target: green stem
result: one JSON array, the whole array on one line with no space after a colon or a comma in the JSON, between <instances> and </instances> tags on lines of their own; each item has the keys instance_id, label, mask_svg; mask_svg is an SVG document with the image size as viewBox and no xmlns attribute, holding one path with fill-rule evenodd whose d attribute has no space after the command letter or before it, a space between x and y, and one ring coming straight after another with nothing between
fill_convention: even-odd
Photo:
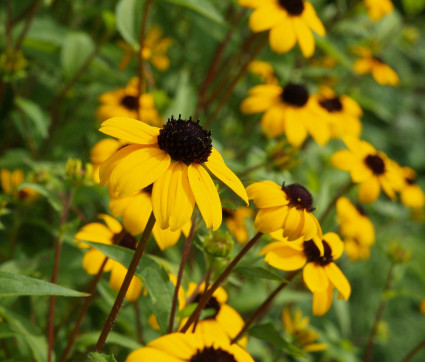
<instances>
[{"instance_id":1,"label":"green stem","mask_svg":"<svg viewBox=\"0 0 425 362\"><path fill-rule=\"evenodd\" d=\"M338 199L346 194L355 184L350 180L347 184L343 186L330 202L325 210L321 216L318 223L322 224L335 205Z\"/></svg>"},{"instance_id":2,"label":"green stem","mask_svg":"<svg viewBox=\"0 0 425 362\"><path fill-rule=\"evenodd\" d=\"M402 362L407 362L411 360L421 349L425 347L425 339L421 342L412 350L403 358Z\"/></svg>"}]
</instances>

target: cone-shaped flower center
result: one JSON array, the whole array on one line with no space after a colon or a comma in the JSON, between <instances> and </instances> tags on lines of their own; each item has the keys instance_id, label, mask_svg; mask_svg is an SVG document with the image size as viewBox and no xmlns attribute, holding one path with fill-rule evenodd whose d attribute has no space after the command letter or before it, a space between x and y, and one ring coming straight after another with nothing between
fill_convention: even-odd
<instances>
[{"instance_id":1,"label":"cone-shaped flower center","mask_svg":"<svg viewBox=\"0 0 425 362\"><path fill-rule=\"evenodd\" d=\"M136 239L130 234L124 230L120 233L114 235L113 240L113 244L118 245L134 250L136 249Z\"/></svg>"},{"instance_id":2,"label":"cone-shaped flower center","mask_svg":"<svg viewBox=\"0 0 425 362\"><path fill-rule=\"evenodd\" d=\"M126 108L129 110L137 110L139 106L138 98L134 96L128 95L121 99L121 104Z\"/></svg>"},{"instance_id":3,"label":"cone-shaped flower center","mask_svg":"<svg viewBox=\"0 0 425 362\"><path fill-rule=\"evenodd\" d=\"M338 97L334 97L336 98L327 99L320 101L319 104L330 113L335 112L341 111L343 108L343 106L339 98Z\"/></svg>"},{"instance_id":4,"label":"cone-shaped flower center","mask_svg":"<svg viewBox=\"0 0 425 362\"><path fill-rule=\"evenodd\" d=\"M278 2L280 6L284 8L290 15L301 15L304 9L304 5L302 0L279 0Z\"/></svg>"},{"instance_id":5,"label":"cone-shaped flower center","mask_svg":"<svg viewBox=\"0 0 425 362\"><path fill-rule=\"evenodd\" d=\"M215 319L216 316L220 310L220 305L215 297L211 297L203 309L206 310L206 309L210 309L214 310L214 314L212 315L210 315L206 318L204 319ZM197 294L193 301L193 303L197 303L199 302L202 295L201 294Z\"/></svg>"},{"instance_id":6,"label":"cone-shaped flower center","mask_svg":"<svg viewBox=\"0 0 425 362\"><path fill-rule=\"evenodd\" d=\"M180 116L177 120L172 116L160 131L158 138L158 144L159 148L167 152L173 160L183 162L188 165L192 163L198 163L198 164L206 162L212 151L211 131L206 131L199 125L199 121L194 123L191 119L187 120L183 120Z\"/></svg>"},{"instance_id":7,"label":"cone-shaped flower center","mask_svg":"<svg viewBox=\"0 0 425 362\"><path fill-rule=\"evenodd\" d=\"M213 347L207 347L202 350L198 350L196 354L190 360L190 362L237 362L233 355L221 349L220 348L216 349Z\"/></svg>"},{"instance_id":8,"label":"cone-shaped flower center","mask_svg":"<svg viewBox=\"0 0 425 362\"><path fill-rule=\"evenodd\" d=\"M376 155L368 155L364 160L365 164L370 168L375 175L381 175L385 173L385 164L382 158Z\"/></svg>"},{"instance_id":9,"label":"cone-shaped flower center","mask_svg":"<svg viewBox=\"0 0 425 362\"><path fill-rule=\"evenodd\" d=\"M332 262L333 262L332 253L332 251L328 243L324 240L322 241L323 243L324 251L324 255L320 256L320 251L313 240L308 240L303 243L304 253L308 260L317 264L324 266Z\"/></svg>"},{"instance_id":10,"label":"cone-shaped flower center","mask_svg":"<svg viewBox=\"0 0 425 362\"><path fill-rule=\"evenodd\" d=\"M309 97L309 93L306 87L299 85L291 83L290 83L283 89L282 99L284 102L294 106L301 107L303 107L307 102Z\"/></svg>"},{"instance_id":11,"label":"cone-shaped flower center","mask_svg":"<svg viewBox=\"0 0 425 362\"><path fill-rule=\"evenodd\" d=\"M313 198L306 188L298 184L293 184L286 186L283 183L282 189L285 193L289 201L289 206L294 207L298 209L304 209L311 212L315 209L312 206L313 202Z\"/></svg>"}]
</instances>

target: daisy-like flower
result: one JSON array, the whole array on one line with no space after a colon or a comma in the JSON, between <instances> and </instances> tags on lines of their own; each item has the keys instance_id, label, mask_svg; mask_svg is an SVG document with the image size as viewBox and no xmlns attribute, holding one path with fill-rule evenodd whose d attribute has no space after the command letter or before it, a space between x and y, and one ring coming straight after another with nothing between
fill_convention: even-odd
<instances>
[{"instance_id":1,"label":"daisy-like flower","mask_svg":"<svg viewBox=\"0 0 425 362\"><path fill-rule=\"evenodd\" d=\"M306 188L298 184L284 185L280 186L271 181L261 181L248 186L247 190L249 198L253 200L256 206L259 210L255 219L255 226L261 233L270 233L283 229L282 233L282 237L286 237L290 241L296 240L303 235L307 239L313 239L318 243L318 247L321 248L321 238L322 234L320 225L312 213L313 209L313 198Z\"/></svg>"},{"instance_id":2,"label":"daisy-like flower","mask_svg":"<svg viewBox=\"0 0 425 362\"><path fill-rule=\"evenodd\" d=\"M90 153L90 161L93 166L93 182L98 183L100 182L99 175L99 171L100 165L116 151L121 147L124 146L124 143L118 140L111 138L106 138L99 141L91 148Z\"/></svg>"},{"instance_id":3,"label":"daisy-like flower","mask_svg":"<svg viewBox=\"0 0 425 362\"><path fill-rule=\"evenodd\" d=\"M0 169L0 177L1 187L4 194L8 195L12 198L16 200L22 201L25 203L30 203L36 199L39 195L36 191L30 188L26 187L19 190L19 187L25 182L25 178L24 174L22 170L18 169L11 171L7 169Z\"/></svg>"},{"instance_id":4,"label":"daisy-like flower","mask_svg":"<svg viewBox=\"0 0 425 362\"><path fill-rule=\"evenodd\" d=\"M139 97L138 82L138 78L134 77L129 82L126 87L102 94L99 98L101 104L98 109L96 117L100 122L112 117L123 117L138 118L138 112L139 106L142 110L141 115L141 121L155 126L162 125L162 123L155 105L153 96L147 93L143 94Z\"/></svg>"},{"instance_id":5,"label":"daisy-like flower","mask_svg":"<svg viewBox=\"0 0 425 362\"><path fill-rule=\"evenodd\" d=\"M378 152L373 146L366 142L355 138L347 136L342 139L348 148L348 150L337 151L332 157L332 164L336 168L350 172L351 178L354 183L360 183L359 196L360 203L372 203L378 198L381 188L391 199L395 200L396 196L395 191L400 189L402 182L400 171L400 167L395 162L391 160L382 152Z\"/></svg>"},{"instance_id":6,"label":"daisy-like flower","mask_svg":"<svg viewBox=\"0 0 425 362\"><path fill-rule=\"evenodd\" d=\"M271 243L264 247L260 253L265 255L265 261L270 265L278 269L288 271L293 271L303 268L303 278L306 285L313 294L313 315L323 315L328 311L332 303L333 288L335 287L347 301L351 293L351 288L349 282L334 261L342 255L344 249L344 245L337 234L331 232L323 235L321 242L323 243L324 253L319 250L317 242L301 237L295 241L289 242L277 233L273 233L272 237L279 240Z\"/></svg>"},{"instance_id":7,"label":"daisy-like flower","mask_svg":"<svg viewBox=\"0 0 425 362\"><path fill-rule=\"evenodd\" d=\"M227 208L223 208L223 217L226 227L239 243L244 244L248 239L248 231L246 225L246 219L253 217L253 210L247 207L240 207L234 210Z\"/></svg>"},{"instance_id":8,"label":"daisy-like flower","mask_svg":"<svg viewBox=\"0 0 425 362\"><path fill-rule=\"evenodd\" d=\"M404 205L411 208L415 209L419 209L424 207L425 203L425 195L423 191L416 183L417 176L415 171L408 167L402 167L401 170L404 182L402 187L400 191L401 200Z\"/></svg>"},{"instance_id":9,"label":"daisy-like flower","mask_svg":"<svg viewBox=\"0 0 425 362\"><path fill-rule=\"evenodd\" d=\"M355 137L360 137L362 126L360 119L363 113L361 108L356 101L347 95L337 96L329 87L322 87L319 94L311 96L314 98L318 113L318 117L320 117L329 124L330 130L330 136L334 138L340 138L346 135L351 135Z\"/></svg>"},{"instance_id":10,"label":"daisy-like flower","mask_svg":"<svg viewBox=\"0 0 425 362\"><path fill-rule=\"evenodd\" d=\"M376 82L380 84L385 85L397 86L400 81L398 76L396 72L388 65L384 61L381 57L374 55L370 49L363 47L356 47L353 51L362 58L356 60L353 65L353 68L356 73L362 75L371 73Z\"/></svg>"},{"instance_id":11,"label":"daisy-like flower","mask_svg":"<svg viewBox=\"0 0 425 362\"><path fill-rule=\"evenodd\" d=\"M184 362L191 361L195 362L208 361L214 362L218 361L223 362L254 362L253 358L244 350L236 344L230 344L230 341L225 337L218 338L217 336L207 335L199 333L173 333L158 338L142 348L135 350L127 357L126 362L137 362L141 361L160 362Z\"/></svg>"},{"instance_id":12,"label":"daisy-like flower","mask_svg":"<svg viewBox=\"0 0 425 362\"><path fill-rule=\"evenodd\" d=\"M114 244L126 247L135 250L136 246L136 241L132 235L125 231L117 220L108 215L103 214L98 216L107 224L97 223L90 223L82 227L75 236L74 238L78 243L78 248L90 248L84 255L82 265L86 272L92 275L97 274L105 258L104 254L95 248L91 248L83 241L95 242L110 245ZM112 289L119 291L126 275L127 270L123 265L109 258L104 268L104 272L111 271L109 283ZM127 301L135 301L140 295L142 291L142 283L139 278L133 277L126 295Z\"/></svg>"},{"instance_id":13,"label":"daisy-like flower","mask_svg":"<svg viewBox=\"0 0 425 362\"><path fill-rule=\"evenodd\" d=\"M175 231L183 227L190 219L196 202L207 227L217 231L222 221L222 209L220 199L215 185L208 172L209 171L229 187L248 204L248 198L244 187L238 178L225 164L223 159L218 151L212 147L211 132L204 130L196 121L171 118L162 128L153 127L134 119L117 117L108 120L102 123L100 131L109 135L128 142L127 146L116 152L103 163L100 168L100 179L102 185L108 185L113 195L120 197L131 196L153 183L152 198L152 209L161 229L169 229Z\"/></svg>"},{"instance_id":14,"label":"daisy-like flower","mask_svg":"<svg viewBox=\"0 0 425 362\"><path fill-rule=\"evenodd\" d=\"M391 0L365 0L364 2L368 12L369 17L374 21L378 21L383 17L390 13L394 10L394 6Z\"/></svg>"},{"instance_id":15,"label":"daisy-like flower","mask_svg":"<svg viewBox=\"0 0 425 362\"><path fill-rule=\"evenodd\" d=\"M292 318L290 308L284 308L282 312L282 319L285 329L292 338L294 344L307 352L313 352L322 351L327 349L327 345L323 343L316 342L320 335L314 329L309 326L310 318L303 316L301 310L297 308Z\"/></svg>"},{"instance_id":16,"label":"daisy-like flower","mask_svg":"<svg viewBox=\"0 0 425 362\"><path fill-rule=\"evenodd\" d=\"M152 186L150 185L136 194L121 198L113 198L110 200L109 207L114 217L122 217L124 228L134 235L140 234L144 229L147 224L150 215L152 211ZM188 221L182 228L172 232L169 228L162 230L156 222L153 228L153 234L158 246L162 250L171 247L177 243L183 230L184 235L188 236L191 226L191 221Z\"/></svg>"},{"instance_id":17,"label":"daisy-like flower","mask_svg":"<svg viewBox=\"0 0 425 362\"><path fill-rule=\"evenodd\" d=\"M249 65L248 70L259 77L262 83L269 84L277 84L278 80L275 75L273 67L267 62L258 60L253 60Z\"/></svg>"},{"instance_id":18,"label":"daisy-like flower","mask_svg":"<svg viewBox=\"0 0 425 362\"><path fill-rule=\"evenodd\" d=\"M270 30L269 37L270 45L272 50L278 53L285 53L292 49L298 42L302 52L305 57L310 57L314 54L315 44L314 38L312 31L321 36L325 35L326 31L321 21L317 16L314 8L309 1L297 0L238 0L238 3L242 6L253 8L255 9L250 18L249 23L250 27L253 32L261 32L266 30Z\"/></svg>"},{"instance_id":19,"label":"daisy-like flower","mask_svg":"<svg viewBox=\"0 0 425 362\"><path fill-rule=\"evenodd\" d=\"M366 215L363 209L359 204L356 208L346 197L342 197L337 200L336 206L338 223L340 224L340 233L344 239L345 251L348 256L351 260L368 259L370 254L370 248L375 242L375 230L373 225L369 218Z\"/></svg>"},{"instance_id":20,"label":"daisy-like flower","mask_svg":"<svg viewBox=\"0 0 425 362\"><path fill-rule=\"evenodd\" d=\"M330 132L328 124L317 118L314 111L313 102L306 87L297 84L289 83L283 88L277 85L257 85L250 89L249 96L241 103L241 111L246 114L251 114L265 112L261 120L262 132L269 137L275 138L285 133L289 143L294 146L299 147L304 141L309 133L319 145L325 145L328 141L330 136Z\"/></svg>"}]
</instances>

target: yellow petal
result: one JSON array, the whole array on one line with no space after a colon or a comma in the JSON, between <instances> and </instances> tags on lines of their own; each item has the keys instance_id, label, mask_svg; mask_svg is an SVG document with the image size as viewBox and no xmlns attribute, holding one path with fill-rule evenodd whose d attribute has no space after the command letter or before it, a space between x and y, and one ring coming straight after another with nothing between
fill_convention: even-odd
<instances>
[{"instance_id":1,"label":"yellow petal","mask_svg":"<svg viewBox=\"0 0 425 362\"><path fill-rule=\"evenodd\" d=\"M296 36L295 29L293 28L289 17L284 18L279 24L271 29L269 35L270 46L272 50L279 54L286 53L294 47L296 43Z\"/></svg>"},{"instance_id":2,"label":"yellow petal","mask_svg":"<svg viewBox=\"0 0 425 362\"><path fill-rule=\"evenodd\" d=\"M323 291L329 287L329 281L327 275L324 270L322 266L312 262L310 262L304 267L303 274L303 278L305 283L310 290L314 293Z\"/></svg>"},{"instance_id":3,"label":"yellow petal","mask_svg":"<svg viewBox=\"0 0 425 362\"><path fill-rule=\"evenodd\" d=\"M302 17L309 27L320 36L324 36L326 33L324 26L320 19L318 18L315 10L311 3L305 0L304 5L304 10L302 14Z\"/></svg>"},{"instance_id":4,"label":"yellow petal","mask_svg":"<svg viewBox=\"0 0 425 362\"><path fill-rule=\"evenodd\" d=\"M127 269L119 263L115 262L112 267L111 272L110 279L109 283L112 289L119 291L122 285L126 275ZM142 289L142 284L141 280L136 277L133 277L130 283L126 296L127 300L131 302L137 300L141 293Z\"/></svg>"},{"instance_id":5,"label":"yellow petal","mask_svg":"<svg viewBox=\"0 0 425 362\"><path fill-rule=\"evenodd\" d=\"M135 119L124 117L115 117L104 121L101 125L100 132L128 142L133 143L145 145L152 145L158 143L157 137L158 137L160 128L150 126L143 122L139 121Z\"/></svg>"},{"instance_id":6,"label":"yellow petal","mask_svg":"<svg viewBox=\"0 0 425 362\"><path fill-rule=\"evenodd\" d=\"M82 261L82 265L85 270L88 274L95 275L97 274L106 257L103 253L96 249L92 248L85 253ZM112 265L110 260L108 260L104 268L104 272L108 271L110 270Z\"/></svg>"},{"instance_id":7,"label":"yellow petal","mask_svg":"<svg viewBox=\"0 0 425 362\"><path fill-rule=\"evenodd\" d=\"M263 233L270 233L282 229L283 223L287 215L288 208L284 206L282 207L276 207L272 208L260 209L257 214L255 220L255 227Z\"/></svg>"},{"instance_id":8,"label":"yellow petal","mask_svg":"<svg viewBox=\"0 0 425 362\"><path fill-rule=\"evenodd\" d=\"M264 114L261 119L261 125L262 131L267 137L274 138L281 136L285 130L285 125L286 111L287 107L282 104L278 104L269 108Z\"/></svg>"},{"instance_id":9,"label":"yellow petal","mask_svg":"<svg viewBox=\"0 0 425 362\"><path fill-rule=\"evenodd\" d=\"M324 269L330 281L335 287L343 296L346 301L350 297L351 291L351 287L346 277L335 263L332 262L330 263L324 267Z\"/></svg>"},{"instance_id":10,"label":"yellow petal","mask_svg":"<svg viewBox=\"0 0 425 362\"><path fill-rule=\"evenodd\" d=\"M304 20L298 17L294 17L291 19L295 30L296 36L302 52L305 57L310 57L313 55L315 47L314 37L311 31L308 27Z\"/></svg>"},{"instance_id":11,"label":"yellow petal","mask_svg":"<svg viewBox=\"0 0 425 362\"><path fill-rule=\"evenodd\" d=\"M109 229L113 234L118 234L122 231L122 227L119 221L109 215L105 214L99 214L96 216L100 219L104 220L104 221Z\"/></svg>"},{"instance_id":12,"label":"yellow petal","mask_svg":"<svg viewBox=\"0 0 425 362\"><path fill-rule=\"evenodd\" d=\"M332 304L333 298L333 288L334 287L330 286L328 288L323 291L313 293L313 315L317 316L321 316L325 314L330 308Z\"/></svg>"},{"instance_id":13,"label":"yellow petal","mask_svg":"<svg viewBox=\"0 0 425 362\"><path fill-rule=\"evenodd\" d=\"M298 110L291 108L293 107L288 107L286 114L285 125L286 131L286 136L290 144L296 147L300 147L304 141L307 136L307 130L304 124L300 122L299 115L300 114Z\"/></svg>"},{"instance_id":14,"label":"yellow petal","mask_svg":"<svg viewBox=\"0 0 425 362\"><path fill-rule=\"evenodd\" d=\"M247 187L247 192L249 199L253 200L257 208L266 208L287 205L289 202L281 188L282 187L271 181L261 181L253 184Z\"/></svg>"},{"instance_id":15,"label":"yellow petal","mask_svg":"<svg viewBox=\"0 0 425 362\"><path fill-rule=\"evenodd\" d=\"M362 203L371 203L375 201L379 196L380 192L380 185L377 177L371 177L370 179L364 182L360 185L359 194L359 201Z\"/></svg>"},{"instance_id":16,"label":"yellow petal","mask_svg":"<svg viewBox=\"0 0 425 362\"><path fill-rule=\"evenodd\" d=\"M96 242L106 244L111 244L113 239L114 235L106 226L100 223L90 223L81 228L80 230L75 236L75 240L81 241L85 241Z\"/></svg>"},{"instance_id":17,"label":"yellow petal","mask_svg":"<svg viewBox=\"0 0 425 362\"><path fill-rule=\"evenodd\" d=\"M268 264L278 269L288 271L298 270L304 266L307 260L303 252L294 249L290 247L285 245L281 245L277 250L277 248L271 251L266 253L265 260Z\"/></svg>"},{"instance_id":18,"label":"yellow petal","mask_svg":"<svg viewBox=\"0 0 425 362\"><path fill-rule=\"evenodd\" d=\"M171 231L170 229L164 229L164 230L160 228L158 223L154 226L153 230L153 234L157 244L161 250L164 250L175 245L178 241L182 232L179 230L175 231Z\"/></svg>"},{"instance_id":19,"label":"yellow petal","mask_svg":"<svg viewBox=\"0 0 425 362\"><path fill-rule=\"evenodd\" d=\"M331 249L332 253L332 259L335 260L339 258L342 254L344 250L344 245L339 236L339 235L333 232L329 232L324 235L323 236L323 240L328 244Z\"/></svg>"},{"instance_id":20,"label":"yellow petal","mask_svg":"<svg viewBox=\"0 0 425 362\"><path fill-rule=\"evenodd\" d=\"M284 12L278 8L275 4L267 4L255 10L250 17L249 22L250 29L254 32L260 32L272 28L280 22L286 17Z\"/></svg>"}]
</instances>

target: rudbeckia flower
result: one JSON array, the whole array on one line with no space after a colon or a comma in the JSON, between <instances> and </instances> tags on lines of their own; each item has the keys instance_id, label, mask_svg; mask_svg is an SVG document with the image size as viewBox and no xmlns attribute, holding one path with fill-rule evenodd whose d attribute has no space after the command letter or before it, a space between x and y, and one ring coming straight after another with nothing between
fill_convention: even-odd
<instances>
[{"instance_id":1,"label":"rudbeckia flower","mask_svg":"<svg viewBox=\"0 0 425 362\"><path fill-rule=\"evenodd\" d=\"M354 183L360 183L359 200L362 203L372 203L378 198L381 188L393 201L396 197L395 191L401 189L402 181L398 165L387 157L383 152L379 152L367 142L348 136L343 139L348 149L336 152L332 157L332 163L334 167L350 172L351 178Z\"/></svg>"},{"instance_id":2,"label":"rudbeckia flower","mask_svg":"<svg viewBox=\"0 0 425 362\"><path fill-rule=\"evenodd\" d=\"M106 138L99 141L91 148L90 153L90 161L93 166L93 182L98 183L100 182L99 175L99 171L100 165L116 151L125 144L118 140L110 138Z\"/></svg>"},{"instance_id":3,"label":"rudbeckia flower","mask_svg":"<svg viewBox=\"0 0 425 362\"><path fill-rule=\"evenodd\" d=\"M269 36L270 46L272 50L278 53L285 53L292 49L298 42L302 52L305 57L310 57L314 54L315 44L314 38L312 31L323 37L326 32L323 25L310 2L301 0L238 0L238 3L242 6L253 8L255 9L250 18L249 24L252 32L261 32L266 30L270 30Z\"/></svg>"},{"instance_id":4,"label":"rudbeckia flower","mask_svg":"<svg viewBox=\"0 0 425 362\"><path fill-rule=\"evenodd\" d=\"M297 270L304 267L303 272L303 278L306 285L313 294L313 315L323 315L328 311L332 303L332 292L335 287L347 301L351 293L351 288L349 282L334 261L342 255L344 249L344 245L337 234L331 232L323 235L321 242L323 243L324 253L321 253L315 241L301 237L295 241L289 242L275 233L271 236L280 240L269 244L262 249L260 253L265 255L265 261L270 265L280 270L291 271Z\"/></svg>"},{"instance_id":5,"label":"rudbeckia flower","mask_svg":"<svg viewBox=\"0 0 425 362\"><path fill-rule=\"evenodd\" d=\"M319 337L319 333L309 326L310 319L308 317L304 317L300 309L297 308L292 318L290 308L284 308L282 312L282 319L285 329L292 338L292 342L297 346L307 352L313 352L322 351L327 349L327 345L323 343L317 343L316 341Z\"/></svg>"},{"instance_id":6,"label":"rudbeckia flower","mask_svg":"<svg viewBox=\"0 0 425 362\"><path fill-rule=\"evenodd\" d=\"M22 170L18 169L11 171L7 169L0 169L0 177L1 187L4 193L8 195L14 199L22 201L25 203L29 203L35 200L39 195L36 191L30 188L26 187L19 190L20 185L24 184L25 178L24 174Z\"/></svg>"},{"instance_id":7,"label":"rudbeckia flower","mask_svg":"<svg viewBox=\"0 0 425 362\"><path fill-rule=\"evenodd\" d=\"M353 65L353 68L356 73L361 75L371 73L376 82L380 84L385 85L397 86L400 82L399 78L397 74L390 66L386 64L382 58L375 55L368 49L363 47L356 47L354 52L358 54L361 58L356 60Z\"/></svg>"},{"instance_id":8,"label":"rudbeckia flower","mask_svg":"<svg viewBox=\"0 0 425 362\"><path fill-rule=\"evenodd\" d=\"M340 224L340 235L344 238L345 252L351 260L365 259L369 258L371 245L375 244L375 231L374 226L361 207L353 205L346 197L342 197L337 200L336 206L338 223Z\"/></svg>"},{"instance_id":9,"label":"rudbeckia flower","mask_svg":"<svg viewBox=\"0 0 425 362\"><path fill-rule=\"evenodd\" d=\"M374 21L379 21L381 18L390 13L394 10L394 6L391 0L365 0L364 2L368 12L369 17Z\"/></svg>"},{"instance_id":10,"label":"rudbeckia flower","mask_svg":"<svg viewBox=\"0 0 425 362\"><path fill-rule=\"evenodd\" d=\"M316 240L321 238L321 228L317 220L312 213L313 209L313 199L310 193L303 186L296 184L287 185L280 186L271 181L261 181L248 186L247 190L249 198L253 200L256 206L259 210L255 219L255 226L261 233L270 233L283 229L282 233L282 237L286 237L290 241L297 240L301 235L308 239L312 239ZM321 247L320 239L317 247Z\"/></svg>"},{"instance_id":11,"label":"rudbeckia flower","mask_svg":"<svg viewBox=\"0 0 425 362\"><path fill-rule=\"evenodd\" d=\"M89 248L85 241L95 242L110 245L116 244L135 250L136 246L136 241L132 235L125 231L117 220L108 215L103 214L98 216L107 224L97 223L90 223L82 227L75 236L74 238L78 243L78 248ZM112 259L108 259L103 272L111 271L109 283L112 289L119 291L126 275L127 269L119 263ZM97 274L105 258L104 254L95 248L91 248L84 254L82 265L86 272L93 275ZM127 301L135 301L140 296L142 289L142 283L139 278L133 277L126 295Z\"/></svg>"},{"instance_id":12,"label":"rudbeckia flower","mask_svg":"<svg viewBox=\"0 0 425 362\"><path fill-rule=\"evenodd\" d=\"M140 234L144 229L147 224L150 215L152 211L152 186L148 186L136 194L122 198L113 198L110 200L109 207L114 217L122 217L124 228L134 235ZM172 232L169 228L162 230L156 222L153 228L153 234L158 246L162 250L171 247L177 243L181 235L182 231L187 237L191 227L191 221L188 221L182 228Z\"/></svg>"},{"instance_id":13,"label":"rudbeckia flower","mask_svg":"<svg viewBox=\"0 0 425 362\"><path fill-rule=\"evenodd\" d=\"M101 104L97 111L97 118L100 122L112 117L123 117L138 118L138 111L139 107L142 109L141 115L142 119L140 121L157 126L161 125L162 123L155 105L153 96L147 93L143 94L139 97L138 82L138 78L132 78L126 87L102 94L99 98Z\"/></svg>"},{"instance_id":14,"label":"rudbeckia flower","mask_svg":"<svg viewBox=\"0 0 425 362\"><path fill-rule=\"evenodd\" d=\"M217 338L216 336L206 335L199 333L173 333L161 337L151 342L144 347L134 351L127 357L126 362L137 362L141 361L162 362L212 361L235 362L255 362L249 354L236 344L231 344L227 338Z\"/></svg>"},{"instance_id":15,"label":"rudbeckia flower","mask_svg":"<svg viewBox=\"0 0 425 362\"><path fill-rule=\"evenodd\" d=\"M283 88L277 85L258 85L250 89L248 98L243 101L241 105L241 111L246 114L265 112L261 120L262 132L269 137L275 138L285 133L289 143L294 146L300 147L309 133L319 145L323 145L327 143L330 136L330 132L328 124L316 118L312 103L313 102L306 87L297 84L289 83Z\"/></svg>"},{"instance_id":16,"label":"rudbeckia flower","mask_svg":"<svg viewBox=\"0 0 425 362\"><path fill-rule=\"evenodd\" d=\"M267 62L258 60L253 60L249 65L248 70L252 73L258 76L263 83L268 84L277 84L278 80L275 75L273 67Z\"/></svg>"},{"instance_id":17,"label":"rudbeckia flower","mask_svg":"<svg viewBox=\"0 0 425 362\"><path fill-rule=\"evenodd\" d=\"M425 314L425 299L421 302L420 307L420 312L423 314Z\"/></svg>"},{"instance_id":18,"label":"rudbeckia flower","mask_svg":"<svg viewBox=\"0 0 425 362\"><path fill-rule=\"evenodd\" d=\"M116 152L103 163L100 168L100 180L102 185L108 185L113 195L120 197L131 196L153 183L152 198L152 205L154 214L161 229L169 229L175 231L183 227L190 219L196 202L207 227L217 231L222 221L222 209L220 199L215 185L208 172L209 171L228 186L248 204L248 199L245 189L235 174L226 166L222 157L218 151L212 147L211 132L203 129L198 123L191 120L176 119L172 118L161 128L153 127L134 119L117 117L108 120L102 123L100 131L109 135L128 142L127 146Z\"/></svg>"},{"instance_id":19,"label":"rudbeckia flower","mask_svg":"<svg viewBox=\"0 0 425 362\"><path fill-rule=\"evenodd\" d=\"M248 239L248 231L246 225L246 219L253 217L253 210L247 207L240 207L234 210L227 208L223 208L223 217L225 224L227 228L239 243L244 244Z\"/></svg>"},{"instance_id":20,"label":"rudbeckia flower","mask_svg":"<svg viewBox=\"0 0 425 362\"><path fill-rule=\"evenodd\" d=\"M416 180L417 176L415 171L408 167L402 167L401 170L403 177L404 182L402 187L400 191L401 200L404 205L411 208L415 209L419 209L424 207L425 203L425 195L422 189L416 184Z\"/></svg>"}]
</instances>

